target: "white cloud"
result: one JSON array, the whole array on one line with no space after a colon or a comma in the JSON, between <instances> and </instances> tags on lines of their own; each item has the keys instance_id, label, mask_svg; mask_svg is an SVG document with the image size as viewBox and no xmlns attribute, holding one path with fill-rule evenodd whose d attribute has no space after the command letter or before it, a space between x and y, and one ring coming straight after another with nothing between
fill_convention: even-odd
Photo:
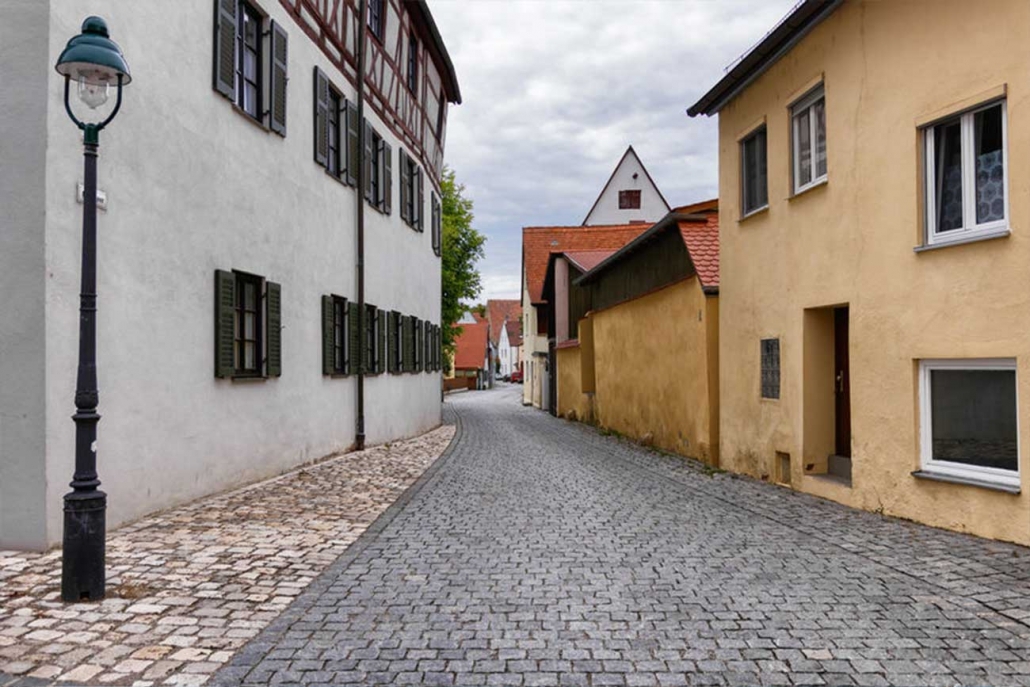
<instances>
[{"instance_id":1,"label":"white cloud","mask_svg":"<svg viewBox=\"0 0 1030 687\"><path fill-rule=\"evenodd\" d=\"M683 204L717 196L717 127L715 119L686 117L685 110L723 75L725 67L761 38L789 10L793 0L431 0L431 8L455 65L465 103L450 109L446 157L475 203L476 227L488 236L486 259L481 264L485 297L518 297L521 260L521 226L580 223L627 146L633 145L671 205Z\"/></svg>"}]
</instances>

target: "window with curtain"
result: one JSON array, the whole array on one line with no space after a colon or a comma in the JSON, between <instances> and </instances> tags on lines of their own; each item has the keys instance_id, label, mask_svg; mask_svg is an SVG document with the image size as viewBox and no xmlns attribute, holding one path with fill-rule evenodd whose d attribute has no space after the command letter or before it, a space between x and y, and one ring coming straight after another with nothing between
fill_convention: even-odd
<instances>
[{"instance_id":1,"label":"window with curtain","mask_svg":"<svg viewBox=\"0 0 1030 687\"><path fill-rule=\"evenodd\" d=\"M999 101L924 127L925 186L927 242L932 244L965 239L1008 229L1006 193L1007 178L1005 101Z\"/></svg>"}]
</instances>

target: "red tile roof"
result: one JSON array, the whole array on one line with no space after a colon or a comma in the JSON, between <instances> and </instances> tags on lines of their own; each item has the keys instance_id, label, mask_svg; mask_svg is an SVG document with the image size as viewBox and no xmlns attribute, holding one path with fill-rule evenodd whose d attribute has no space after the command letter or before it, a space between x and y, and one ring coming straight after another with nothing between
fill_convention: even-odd
<instances>
[{"instance_id":1,"label":"red tile roof","mask_svg":"<svg viewBox=\"0 0 1030 687\"><path fill-rule=\"evenodd\" d=\"M708 288L719 288L719 231L718 212L708 214L708 222L690 221L678 221L679 230L703 287Z\"/></svg>"},{"instance_id":2,"label":"red tile roof","mask_svg":"<svg viewBox=\"0 0 1030 687\"><path fill-rule=\"evenodd\" d=\"M490 324L490 336L491 340L495 345L499 343L500 332L506 320L520 320L522 315L521 301L516 299L492 299L487 301L487 318Z\"/></svg>"},{"instance_id":3,"label":"red tile roof","mask_svg":"<svg viewBox=\"0 0 1030 687\"><path fill-rule=\"evenodd\" d=\"M587 272L615 252L614 250L592 250L590 251L566 251L562 254L582 272Z\"/></svg>"},{"instance_id":4,"label":"red tile roof","mask_svg":"<svg viewBox=\"0 0 1030 687\"><path fill-rule=\"evenodd\" d=\"M482 369L484 364L487 352L487 343L488 325L486 321L477 317L477 324L464 324L460 326L462 330L455 342L456 346L454 368L459 369Z\"/></svg>"},{"instance_id":5,"label":"red tile roof","mask_svg":"<svg viewBox=\"0 0 1030 687\"><path fill-rule=\"evenodd\" d=\"M507 333L509 341L509 346L516 347L522 346L521 319L517 320L507 320L506 325Z\"/></svg>"},{"instance_id":6,"label":"red tile roof","mask_svg":"<svg viewBox=\"0 0 1030 687\"><path fill-rule=\"evenodd\" d=\"M615 251L649 228L648 224L630 224L626 225L527 227L523 228L523 261L526 281L532 303L542 303L542 292L550 255L567 251L589 251L600 250Z\"/></svg>"}]
</instances>

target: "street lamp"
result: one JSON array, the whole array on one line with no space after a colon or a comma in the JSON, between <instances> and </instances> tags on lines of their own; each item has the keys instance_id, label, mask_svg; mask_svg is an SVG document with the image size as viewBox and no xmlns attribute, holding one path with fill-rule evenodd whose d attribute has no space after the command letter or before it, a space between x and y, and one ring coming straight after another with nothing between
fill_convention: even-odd
<instances>
[{"instance_id":1,"label":"street lamp","mask_svg":"<svg viewBox=\"0 0 1030 687\"><path fill-rule=\"evenodd\" d=\"M120 48L109 38L108 26L102 18L91 16L83 22L81 34L70 39L55 65L57 72L65 77L64 104L69 117L83 131L84 151L83 234L80 303L78 374L75 398L76 412L73 418L76 428L75 472L70 486L74 490L64 496L64 527L62 573L62 599L67 602L102 600L105 594L105 558L106 494L98 489L100 483L96 468L96 425L99 420L96 369L96 181L99 134L114 118L121 106L122 88L132 80ZM70 85L75 80L79 99L92 111L107 102L112 85L118 90L116 104L108 116L99 122L84 122L75 115L69 100Z\"/></svg>"}]
</instances>

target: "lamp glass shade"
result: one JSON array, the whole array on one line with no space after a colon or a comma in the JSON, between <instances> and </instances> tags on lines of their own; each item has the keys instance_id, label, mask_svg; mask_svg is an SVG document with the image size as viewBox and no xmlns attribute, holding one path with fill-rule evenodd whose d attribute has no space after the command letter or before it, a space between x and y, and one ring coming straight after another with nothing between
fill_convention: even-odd
<instances>
[{"instance_id":1,"label":"lamp glass shade","mask_svg":"<svg viewBox=\"0 0 1030 687\"><path fill-rule=\"evenodd\" d=\"M110 40L106 22L98 17L89 17L83 22L81 34L70 39L61 54L55 66L57 72L78 82L93 86L117 85L120 76L123 85L130 83L131 77L128 65L118 45Z\"/></svg>"}]
</instances>

